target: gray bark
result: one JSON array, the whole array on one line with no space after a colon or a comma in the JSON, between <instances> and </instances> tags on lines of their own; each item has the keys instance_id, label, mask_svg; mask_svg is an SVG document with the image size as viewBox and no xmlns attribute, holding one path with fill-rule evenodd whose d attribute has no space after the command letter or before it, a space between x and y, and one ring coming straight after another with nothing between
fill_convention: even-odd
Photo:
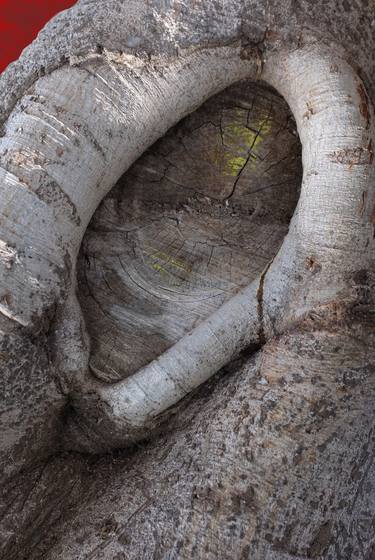
<instances>
[{"instance_id":1,"label":"gray bark","mask_svg":"<svg viewBox=\"0 0 375 560\"><path fill-rule=\"evenodd\" d=\"M182 2L84 2L54 19L0 80L3 132L1 139L0 354L4 392L1 402L3 492L1 519L3 559L272 558L371 558L375 555L373 458L374 358L374 235L373 2L232 2L201 2L188 7ZM65 450L97 452L129 447L102 457L88 457ZM210 99L214 95L244 78L243 82ZM302 146L301 162L294 120ZM93 212L108 192L92 222Z\"/></svg>"}]
</instances>

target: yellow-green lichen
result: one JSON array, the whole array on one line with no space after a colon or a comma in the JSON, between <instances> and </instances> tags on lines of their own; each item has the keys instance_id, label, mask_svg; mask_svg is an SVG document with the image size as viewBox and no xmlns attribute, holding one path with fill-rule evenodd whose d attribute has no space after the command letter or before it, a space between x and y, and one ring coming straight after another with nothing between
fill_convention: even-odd
<instances>
[{"instance_id":1,"label":"yellow-green lichen","mask_svg":"<svg viewBox=\"0 0 375 560\"><path fill-rule=\"evenodd\" d=\"M247 158L239 156L231 158L230 157L227 161L226 168L224 172L226 175L230 175L236 177L244 166L245 166L247 159Z\"/></svg>"},{"instance_id":2,"label":"yellow-green lichen","mask_svg":"<svg viewBox=\"0 0 375 560\"><path fill-rule=\"evenodd\" d=\"M165 266L168 265L183 271L187 273L191 273L191 267L183 261L179 259L173 258L172 256L160 251L150 248L151 252L145 251L145 254L152 259L161 261L163 263L162 265L157 263L156 262L152 263L152 267L160 273L162 269L166 271Z\"/></svg>"},{"instance_id":3,"label":"yellow-green lichen","mask_svg":"<svg viewBox=\"0 0 375 560\"><path fill-rule=\"evenodd\" d=\"M224 174L236 177L241 171L249 160L255 165L257 158L257 151L264 139L271 131L272 127L272 123L269 118L253 123L251 127L243 124L244 115L242 110L237 110L235 114L235 119L223 128L223 136L225 145L227 150L224 156L225 161Z\"/></svg>"}]
</instances>

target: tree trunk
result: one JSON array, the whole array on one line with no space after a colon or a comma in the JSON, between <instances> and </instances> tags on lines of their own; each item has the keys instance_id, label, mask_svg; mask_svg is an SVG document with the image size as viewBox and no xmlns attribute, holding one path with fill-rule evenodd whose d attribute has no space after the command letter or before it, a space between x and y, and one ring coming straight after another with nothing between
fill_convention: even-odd
<instances>
[{"instance_id":1,"label":"tree trunk","mask_svg":"<svg viewBox=\"0 0 375 560\"><path fill-rule=\"evenodd\" d=\"M3 132L1 139L0 352L4 394L0 401L2 441L1 559L243 559L375 559L373 462L374 454L374 264L375 226L372 1L349 3L299 2L208 1L187 7L183 2L82 2L53 20L0 80Z\"/></svg>"}]
</instances>

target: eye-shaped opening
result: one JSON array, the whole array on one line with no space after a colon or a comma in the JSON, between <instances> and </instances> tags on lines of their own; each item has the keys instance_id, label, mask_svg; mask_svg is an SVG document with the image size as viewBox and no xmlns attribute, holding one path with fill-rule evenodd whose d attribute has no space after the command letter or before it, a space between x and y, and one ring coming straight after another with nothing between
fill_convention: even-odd
<instances>
[{"instance_id":1,"label":"eye-shaped opening","mask_svg":"<svg viewBox=\"0 0 375 560\"><path fill-rule=\"evenodd\" d=\"M168 61L161 57L152 59L107 51L65 66L40 79L22 96L8 120L1 141L2 260L7 262L0 279L7 296L0 303L0 311L12 327L24 328L35 337L52 332L56 349L55 369L63 380L75 414L68 421L76 445L92 450L119 447L144 436L153 421L250 345L259 345L296 324L303 314L334 299L345 285L344 273L359 271L368 253L369 235L373 236L372 215L373 116L364 85L344 57L312 38L298 49L274 51L261 59L257 50L244 51L241 46L198 49ZM300 196L301 160L293 119L285 103L269 88L241 83L216 98L211 97L243 79L261 78L283 95L295 117L303 149L303 176ZM79 294L91 340L89 352L79 305L75 297L76 259L82 245L79 267ZM98 205L131 165L130 171L101 206L82 244L83 235ZM331 284L332 273L341 280ZM205 100L211 100L195 113Z\"/></svg>"},{"instance_id":2,"label":"eye-shaped opening","mask_svg":"<svg viewBox=\"0 0 375 560\"><path fill-rule=\"evenodd\" d=\"M163 353L258 276L275 256L285 236L298 199L302 175L301 147L294 119L285 100L268 85L247 80L236 84L210 99L174 127L142 155L105 198L94 215L85 234L78 261L78 295L92 344L90 362L91 371L102 381L113 382L128 377Z\"/></svg>"}]
</instances>

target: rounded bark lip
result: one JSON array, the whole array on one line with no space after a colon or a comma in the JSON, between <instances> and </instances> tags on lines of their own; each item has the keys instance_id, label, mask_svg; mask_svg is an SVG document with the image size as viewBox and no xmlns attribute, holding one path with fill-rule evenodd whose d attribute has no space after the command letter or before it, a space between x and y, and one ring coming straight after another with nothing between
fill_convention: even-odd
<instances>
[{"instance_id":1,"label":"rounded bark lip","mask_svg":"<svg viewBox=\"0 0 375 560\"><path fill-rule=\"evenodd\" d=\"M3 190L0 199L4 221L1 234L4 248L0 256L3 266L0 285L11 292L0 308L4 315L26 327L33 327L56 301L64 301L74 286L75 261L83 233L98 203L130 164L173 124L213 94L241 78L258 77L259 52L243 58L241 47L217 47L187 54L167 64L161 59L151 64L134 57L109 53L54 72L36 83L32 94L25 97L8 120L6 134L1 140ZM268 322L278 320L279 309L286 309L299 294L292 275L312 253L328 275L330 268L340 269L356 235L358 241L356 257L351 265L354 270L368 254L366 241L371 228L370 219L373 125L372 112L362 83L348 64L324 45L310 44L296 51L272 54L264 63L262 77L284 95L296 119L303 148L304 177L301 195L289 232L277 257L263 275L156 360L126 380L112 385L105 385L84 377L81 388L75 392L74 401L89 432L102 432L100 446L109 447L137 438L147 424L222 367L245 345L262 343L272 332ZM329 301L337 294L336 288L324 294L313 291L302 312L319 302ZM368 193L359 216L357 211L364 192ZM284 317L277 327L280 331L289 317ZM101 403L99 416L91 405ZM120 148L125 141L127 146L125 154Z\"/></svg>"},{"instance_id":2,"label":"rounded bark lip","mask_svg":"<svg viewBox=\"0 0 375 560\"><path fill-rule=\"evenodd\" d=\"M116 445L124 437L132 441L159 415L203 382L224 365L242 348L251 343L260 345L270 334L269 326L265 324L265 308L270 318L279 304L288 307L293 290L292 271L294 267L299 268L313 250L317 263L323 263L327 270L340 266L345 268L344 260L351 246L351 236L358 226L358 190L367 189L372 163L372 124L361 106L361 83L348 64L337 59L333 60L329 50L314 45L300 51L272 57L265 65L263 77L284 95L295 115L304 151L304 177L301 197L291 225L291 230L274 262L270 264L262 275L241 293L231 299L203 323L158 358L127 379L111 385L101 384L95 381L90 386L102 403L108 404L99 413L107 419L102 425L107 434L110 421L112 434ZM311 300L310 306L335 298L335 293L322 294L318 292ZM366 253L365 238L358 248L359 258L354 267L361 263ZM322 242L322 237L331 227L336 227L328 245ZM276 283L280 283L280 277L286 280L277 293ZM336 161L338 151L343 155L344 161ZM310 217L312 212L319 218L318 223ZM342 182L337 194L337 179ZM367 217L366 227L369 231L371 226ZM323 182L322 189L316 180ZM306 68L310 71L307 79Z\"/></svg>"},{"instance_id":3,"label":"rounded bark lip","mask_svg":"<svg viewBox=\"0 0 375 560\"><path fill-rule=\"evenodd\" d=\"M209 97L250 73L256 74L256 62L240 61L240 48L223 47L211 50L195 52L171 61L160 59L151 62L133 56L106 52L91 59L74 61L74 65L64 67L41 79L34 85L32 93L24 96L7 121L5 134L0 140L0 155L2 159L1 178L4 185L0 201L4 218L1 235L5 246L15 253L11 265L0 278L0 286L6 291L11 277L15 279L10 298L0 306L2 313L22 325L32 328L49 307L64 299L71 286L76 258L84 232L97 205L123 173L148 147L174 124ZM164 111L167 98L170 110ZM34 212L25 212L26 206ZM195 88L188 89L191 82Z\"/></svg>"}]
</instances>

